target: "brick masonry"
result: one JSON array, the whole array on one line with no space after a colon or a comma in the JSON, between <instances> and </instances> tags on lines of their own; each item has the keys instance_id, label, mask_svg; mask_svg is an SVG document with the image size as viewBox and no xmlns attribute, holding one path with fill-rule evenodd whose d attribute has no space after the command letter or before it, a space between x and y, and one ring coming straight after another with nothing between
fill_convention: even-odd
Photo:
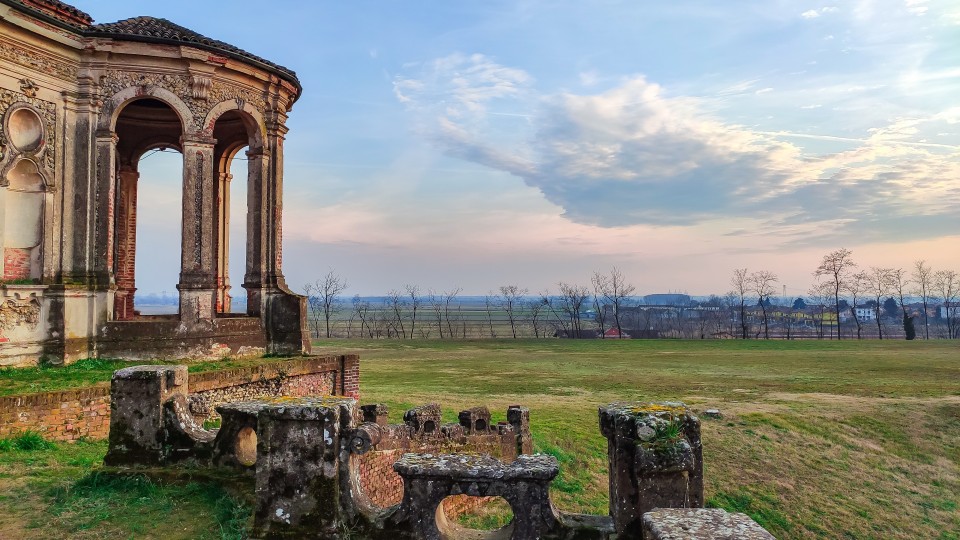
<instances>
[{"instance_id":1,"label":"brick masonry","mask_svg":"<svg viewBox=\"0 0 960 540\"><path fill-rule=\"evenodd\" d=\"M3 275L4 280L26 279L30 277L31 265L31 250L19 248L4 248L3 253L4 260Z\"/></svg>"},{"instance_id":2,"label":"brick masonry","mask_svg":"<svg viewBox=\"0 0 960 540\"><path fill-rule=\"evenodd\" d=\"M214 406L225 402L281 395L299 396L336 393L345 388L357 399L359 392L353 381L359 381L359 358L355 356L332 356L300 359L245 368L190 374L189 385L192 401L206 407L215 415ZM102 439L108 437L110 412L110 383L101 383L94 386L80 389L15 396L0 397L0 437L6 437L29 430L40 432L48 439L59 441L74 441L81 438Z\"/></svg>"},{"instance_id":3,"label":"brick masonry","mask_svg":"<svg viewBox=\"0 0 960 540\"><path fill-rule=\"evenodd\" d=\"M387 426L384 439L370 451L358 456L359 476L361 489L371 503L380 508L384 508L400 503L403 495L403 481L393 468L393 464L407 452L441 454L465 453L474 454L488 454L505 462L512 462L517 456L516 432L507 426L502 434L496 425L484 433L461 434L456 425L449 434L438 432L430 434L419 433L402 425ZM452 518L483 505L490 498L458 495L446 498L442 503L447 517ZM449 424L445 428L450 429Z\"/></svg>"}]
</instances>

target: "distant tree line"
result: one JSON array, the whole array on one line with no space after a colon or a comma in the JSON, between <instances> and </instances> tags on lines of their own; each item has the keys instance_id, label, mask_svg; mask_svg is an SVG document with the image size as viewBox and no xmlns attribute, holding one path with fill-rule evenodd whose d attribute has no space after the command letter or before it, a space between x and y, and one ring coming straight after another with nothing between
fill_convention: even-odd
<instances>
[{"instance_id":1,"label":"distant tree line","mask_svg":"<svg viewBox=\"0 0 960 540\"><path fill-rule=\"evenodd\" d=\"M546 290L534 293L517 284L505 284L483 296L463 296L461 287L438 292L409 283L380 297L344 296L349 283L333 270L303 289L308 299L308 320L314 336L383 339L569 338L573 339L676 338L711 339L960 339L960 276L953 270L935 270L923 260L916 261L910 269L888 267L860 268L846 248L827 253L812 272L813 282L804 297L778 297L779 276L768 270L733 269L728 293L695 300L685 295L652 295L669 297L669 302L648 302L636 293L636 288L617 267L593 273L588 284L559 282L555 291Z\"/></svg>"}]
</instances>

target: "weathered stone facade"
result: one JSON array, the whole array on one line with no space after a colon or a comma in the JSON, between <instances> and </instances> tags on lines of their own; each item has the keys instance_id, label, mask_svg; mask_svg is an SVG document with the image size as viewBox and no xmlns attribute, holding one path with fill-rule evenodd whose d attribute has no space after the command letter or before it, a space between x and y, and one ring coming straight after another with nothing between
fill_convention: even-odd
<instances>
[{"instance_id":1,"label":"weathered stone facade","mask_svg":"<svg viewBox=\"0 0 960 540\"><path fill-rule=\"evenodd\" d=\"M93 356L176 357L257 349L283 354L305 352L309 347L305 322L305 299L287 289L281 267L283 148L287 115L302 90L294 72L229 45L200 35L162 19L143 17L97 25L84 13L57 0L0 0L0 277L0 365L30 365L44 359L55 364ZM141 155L159 148L170 148L183 154L182 237L179 314L171 319L140 316L134 308L138 165ZM228 278L230 161L242 148L248 148L248 213L245 217L248 241L244 284L248 313L229 316L233 287ZM26 310L31 315L5 315Z\"/></svg>"}]
</instances>

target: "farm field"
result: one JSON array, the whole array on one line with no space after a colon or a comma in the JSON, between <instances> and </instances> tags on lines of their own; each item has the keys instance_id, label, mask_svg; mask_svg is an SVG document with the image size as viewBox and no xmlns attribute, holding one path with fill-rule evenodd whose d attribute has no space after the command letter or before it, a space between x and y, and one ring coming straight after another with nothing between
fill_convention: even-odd
<instances>
[{"instance_id":1,"label":"farm field","mask_svg":"<svg viewBox=\"0 0 960 540\"><path fill-rule=\"evenodd\" d=\"M702 419L707 501L712 505L748 513L779 538L849 538L960 539L960 344L955 342L855 341L840 342L616 340L377 341L317 342L317 352L357 352L362 358L361 386L363 402L384 402L391 406L391 421L398 423L405 408L437 400L451 422L460 409L485 403L501 421L509 404L529 405L537 451L552 453L561 461L562 474L554 484L554 501L562 510L607 513L606 444L597 427L597 406L617 400L682 400L695 409L720 408L725 418L717 420Z\"/></svg>"},{"instance_id":2,"label":"farm field","mask_svg":"<svg viewBox=\"0 0 960 540\"><path fill-rule=\"evenodd\" d=\"M379 340L321 341L314 345L317 354L360 353L362 401L389 404L391 421L399 422L405 408L432 401L442 404L446 419L453 422L459 409L482 404L489 406L496 420L503 420L508 404L528 405L537 450L555 455L561 461L562 475L553 483L555 504L562 510L607 513L606 448L597 426L597 406L616 400L682 400L695 409L720 408L723 419L702 421L708 504L748 513L779 538L958 539L960 520L960 343L945 341L836 341L504 340L477 341ZM104 442L48 445L43 440L0 440L0 538L242 538L250 504L216 484L165 485L142 479L108 479L95 474L107 446ZM108 365L91 365L91 374L71 374L69 385L109 377Z\"/></svg>"}]
</instances>

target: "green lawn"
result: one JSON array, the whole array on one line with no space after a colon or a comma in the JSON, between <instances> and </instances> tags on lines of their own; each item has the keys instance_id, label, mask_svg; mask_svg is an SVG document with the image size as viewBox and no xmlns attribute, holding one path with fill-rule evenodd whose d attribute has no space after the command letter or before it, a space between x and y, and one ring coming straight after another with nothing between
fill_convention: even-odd
<instances>
[{"instance_id":1,"label":"green lawn","mask_svg":"<svg viewBox=\"0 0 960 540\"><path fill-rule=\"evenodd\" d=\"M781 538L959 539L960 520L960 342L846 341L613 341L510 340L460 341L318 341L316 353L360 353L362 401L388 403L395 423L407 407L432 401L441 403L450 422L460 409L480 404L490 405L495 420L503 420L508 404L529 405L536 447L559 458L563 470L554 484L554 501L563 510L606 513L606 449L597 427L597 406L616 400L683 400L695 409L720 408L725 418L702 421L707 495L709 504L748 513ZM13 510L0 513L0 538L232 538L242 533L245 507L216 485L199 482L183 487L156 484L138 479L110 483L92 473L106 448L102 441L23 450L0 442L0 505ZM97 369L88 380L108 380L109 368Z\"/></svg>"},{"instance_id":2,"label":"green lawn","mask_svg":"<svg viewBox=\"0 0 960 540\"><path fill-rule=\"evenodd\" d=\"M468 342L414 341L319 341L317 352L360 353L362 402L384 402L391 406L391 420L398 423L405 408L430 401L440 402L451 422L459 409L486 403L501 421L509 404L519 403L531 407L531 423L538 450L556 455L562 464L561 476L554 483L554 500L562 510L607 513L606 448L597 426L597 406L616 400L682 400L695 409L720 408L724 419L702 421L707 498L712 505L749 513L779 538L960 538L960 342L852 341L828 342L585 340L502 340Z\"/></svg>"}]
</instances>

